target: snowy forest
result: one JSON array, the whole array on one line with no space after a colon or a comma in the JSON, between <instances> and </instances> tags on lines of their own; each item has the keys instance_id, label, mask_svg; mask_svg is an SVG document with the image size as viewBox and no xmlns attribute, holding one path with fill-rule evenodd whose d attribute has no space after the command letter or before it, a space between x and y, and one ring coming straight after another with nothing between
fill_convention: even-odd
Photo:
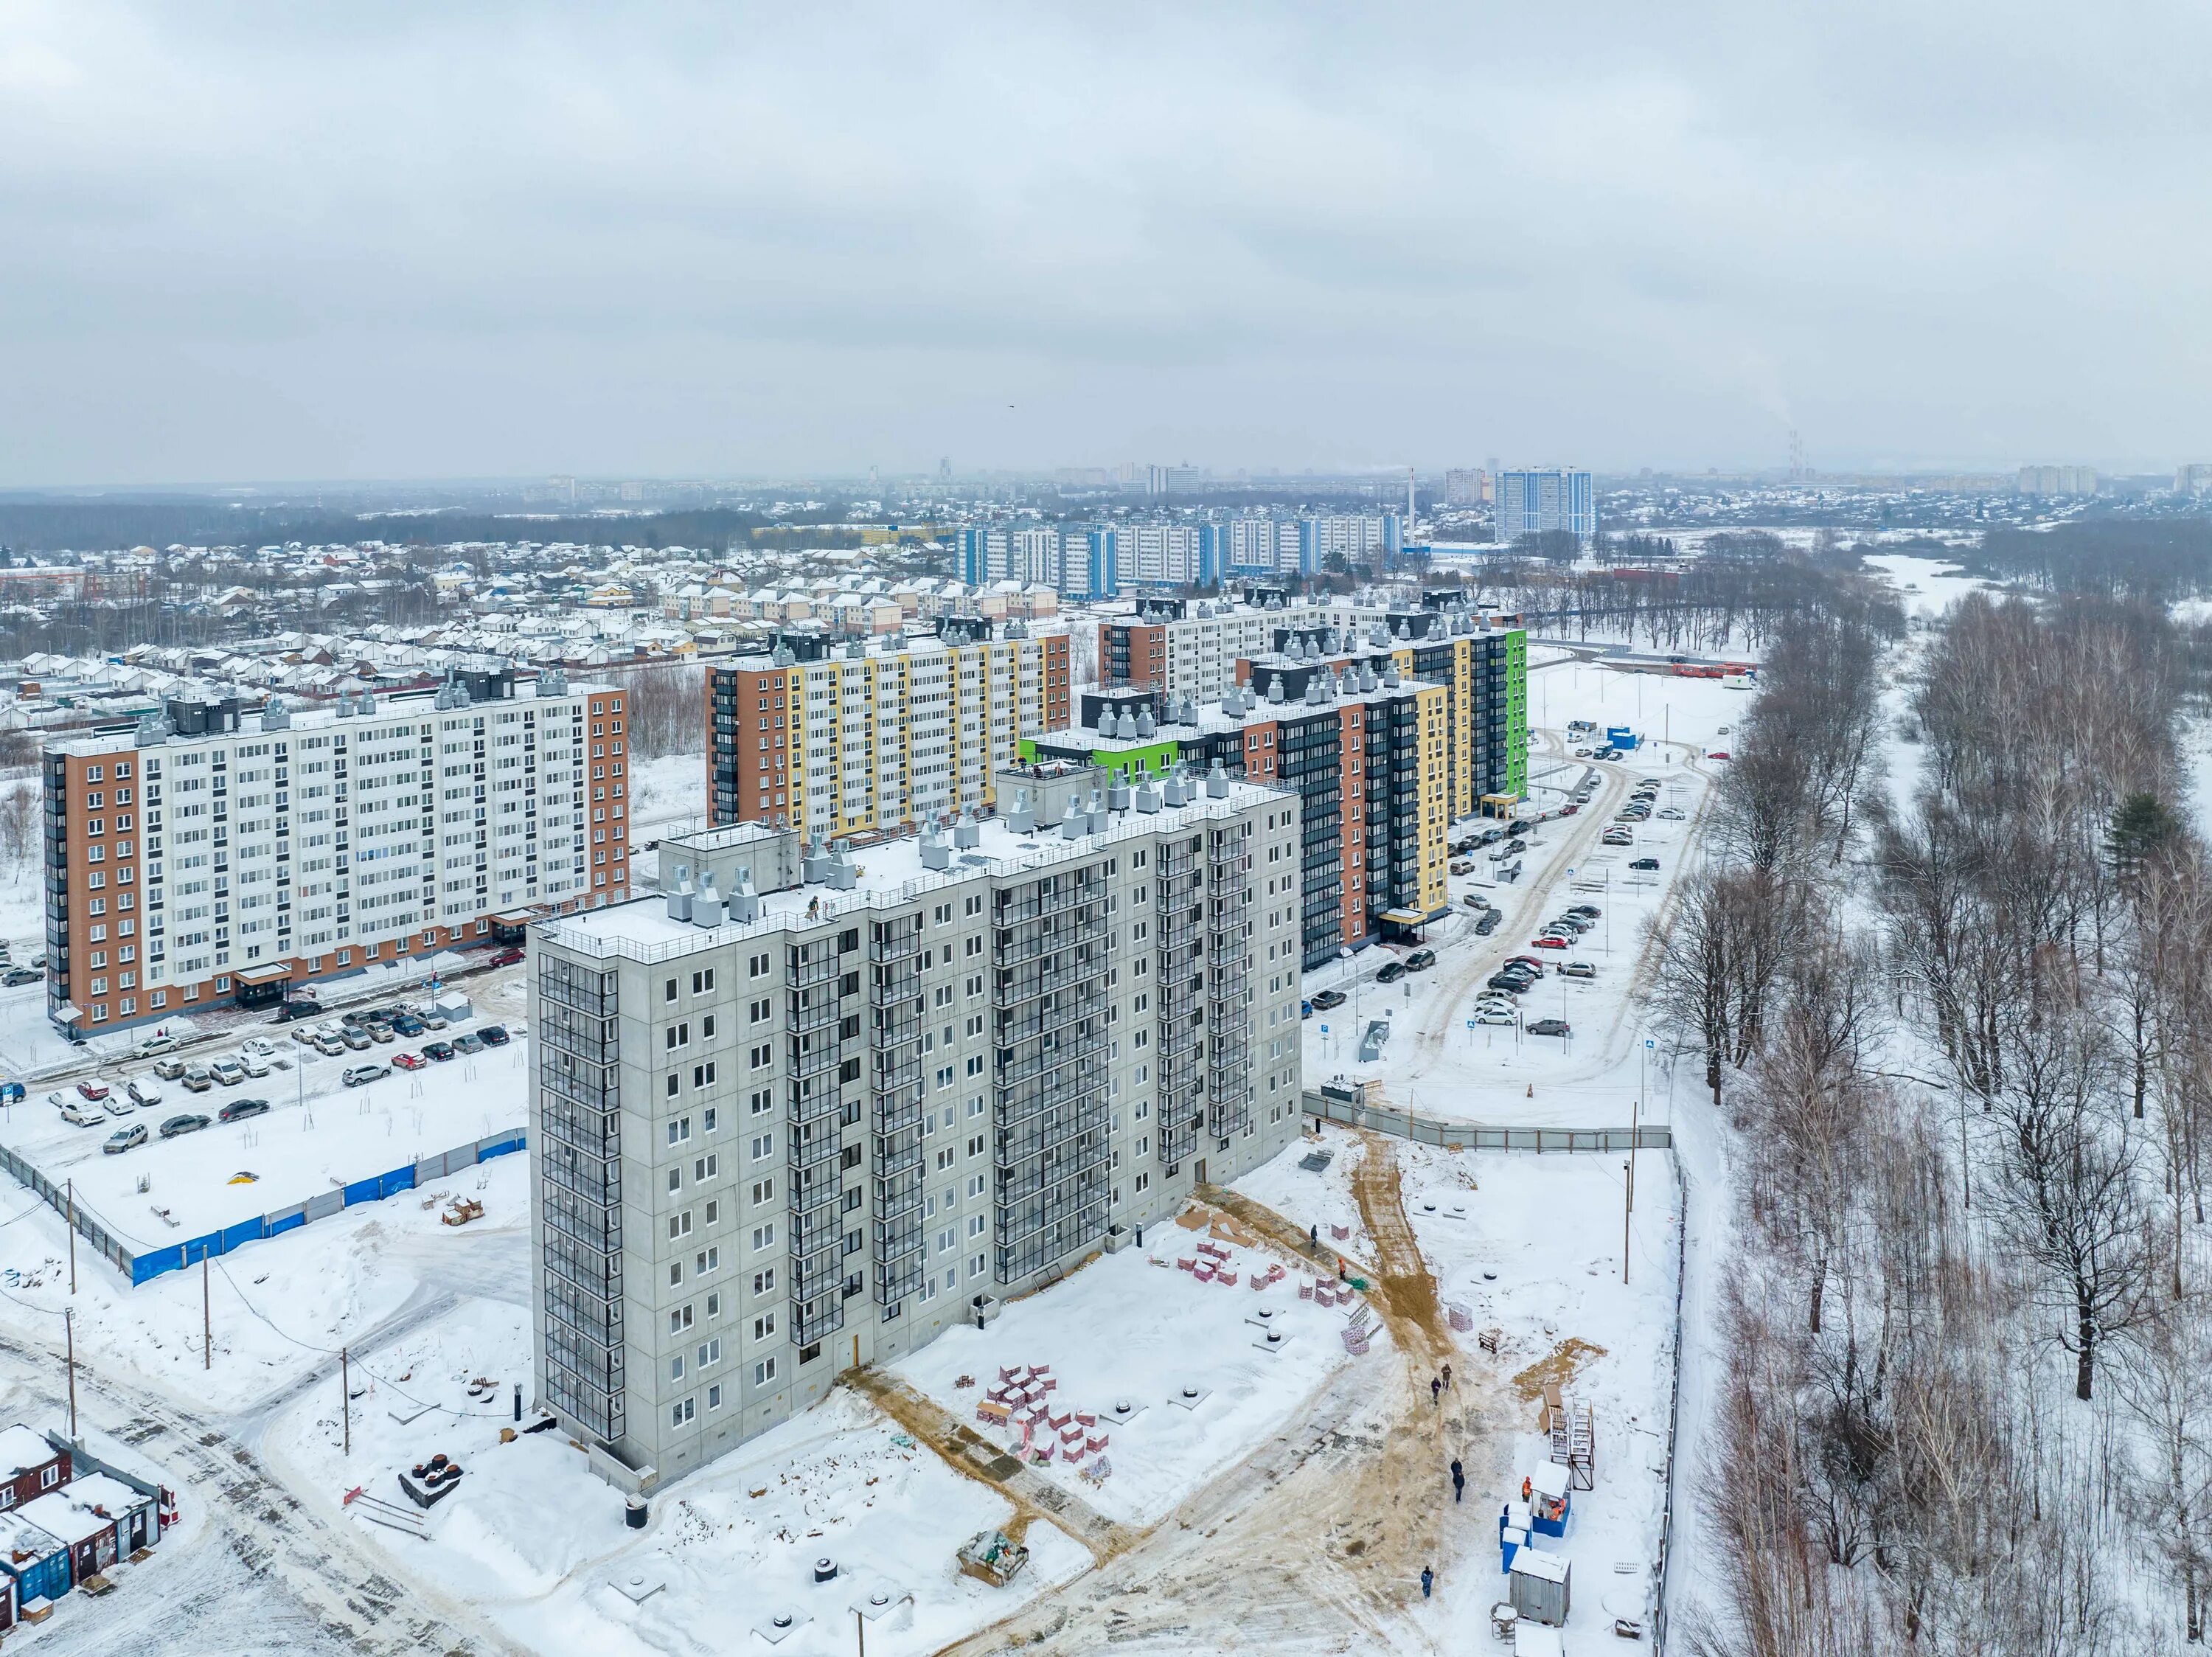
<instances>
[{"instance_id":1,"label":"snowy forest","mask_svg":"<svg viewBox=\"0 0 2212 1657\"><path fill-rule=\"evenodd\" d=\"M1706 1657L1843 1657L1849 1653L2135 1654L2203 1642L2212 1580L2212 1271L2204 1195L2212 1117L2212 853L2189 820L2178 738L2195 685L2187 643L2160 605L2100 582L2061 584L2038 599L1973 594L1918 642L1847 576L1829 576L1820 600L1776 624L1760 698L1740 729L1709 833L1710 856L1659 927L1655 1002L1730 1128L1734 1209L1716 1417L1692 1482L1716 1548L1687 1643Z\"/></svg>"}]
</instances>

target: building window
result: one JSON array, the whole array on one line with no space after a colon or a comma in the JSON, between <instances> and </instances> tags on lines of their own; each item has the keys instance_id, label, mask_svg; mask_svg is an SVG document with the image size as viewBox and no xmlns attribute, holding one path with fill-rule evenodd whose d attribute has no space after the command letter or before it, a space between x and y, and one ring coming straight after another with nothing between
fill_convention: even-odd
<instances>
[{"instance_id":1,"label":"building window","mask_svg":"<svg viewBox=\"0 0 2212 1657\"><path fill-rule=\"evenodd\" d=\"M763 1386L774 1381L777 1375L777 1360L774 1355L757 1362L754 1372L754 1381L757 1386Z\"/></svg>"}]
</instances>

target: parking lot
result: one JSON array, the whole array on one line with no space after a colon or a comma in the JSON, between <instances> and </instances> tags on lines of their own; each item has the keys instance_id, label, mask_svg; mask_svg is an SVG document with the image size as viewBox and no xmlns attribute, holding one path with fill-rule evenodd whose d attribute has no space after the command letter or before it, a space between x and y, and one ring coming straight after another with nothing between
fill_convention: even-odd
<instances>
[{"instance_id":1,"label":"parking lot","mask_svg":"<svg viewBox=\"0 0 2212 1657\"><path fill-rule=\"evenodd\" d=\"M97 1074L39 1093L0 1111L0 1141L57 1183L67 1182L78 1204L135 1249L153 1249L294 1203L411 1161L520 1125L526 1113L526 1049L520 1020L506 1010L519 996L519 980L507 989L486 984L465 1017L404 1035L387 1024L379 1038L365 1014L273 1025L265 1018L240 1032L239 1043L104 1065ZM206 1121L164 1137L163 1126L183 1118ZM118 1134L127 1137L124 1148L105 1148ZM444 1046L451 1057L425 1056Z\"/></svg>"}]
</instances>

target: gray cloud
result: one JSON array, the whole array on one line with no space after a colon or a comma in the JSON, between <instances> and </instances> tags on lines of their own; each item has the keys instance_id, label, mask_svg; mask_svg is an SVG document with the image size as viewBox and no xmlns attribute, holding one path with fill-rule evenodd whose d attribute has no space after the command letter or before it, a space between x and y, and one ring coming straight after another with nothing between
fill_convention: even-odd
<instances>
[{"instance_id":1,"label":"gray cloud","mask_svg":"<svg viewBox=\"0 0 2212 1657\"><path fill-rule=\"evenodd\" d=\"M2178 4L2136 7L2124 21L2052 7L1875 3L1795 16L1770 5L1398 6L391 5L356 8L0 0L0 483L603 472L668 474L1186 458L1230 466L1577 457L1603 466L1778 461L1794 421L1818 465L2082 458L2114 467L2212 455L2200 186L2212 137L2203 82L2212 15Z\"/></svg>"}]
</instances>

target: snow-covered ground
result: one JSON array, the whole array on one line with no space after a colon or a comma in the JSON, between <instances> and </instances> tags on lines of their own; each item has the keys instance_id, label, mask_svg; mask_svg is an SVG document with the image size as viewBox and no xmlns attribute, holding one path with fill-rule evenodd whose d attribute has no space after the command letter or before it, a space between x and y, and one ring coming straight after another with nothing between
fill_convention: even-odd
<instances>
[{"instance_id":1,"label":"snow-covered ground","mask_svg":"<svg viewBox=\"0 0 2212 1657\"><path fill-rule=\"evenodd\" d=\"M868 1648L894 1656L931 1651L994 1620L1090 1565L1088 1551L1043 1521L1029 1526L1030 1569L1006 1590L995 1590L957 1575L953 1554L970 1534L1008 1523L1013 1508L988 1487L957 1474L846 1390L696 1475L654 1492L647 1530L625 1529L623 1496L589 1471L583 1454L556 1430L499 1441L512 1416L512 1384L528 1376L529 1316L522 1307L476 1302L415 1332L357 1370L350 1457L344 1453L337 1392L327 1387L301 1399L271 1429L267 1453L312 1500L335 1512L349 1489L405 1508L398 1474L439 1453L464 1466L463 1482L427 1515L427 1540L356 1519L398 1569L468 1599L526 1649L554 1657L767 1649L753 1630L782 1610L796 1613L796 1629L774 1648L809 1657L854 1649L855 1605L882 1586L896 1610L868 1621ZM835 1580L817 1584L813 1564L826 1556L839 1568Z\"/></svg>"},{"instance_id":2,"label":"snow-covered ground","mask_svg":"<svg viewBox=\"0 0 2212 1657\"><path fill-rule=\"evenodd\" d=\"M1104 1256L1060 1283L1010 1305L988 1329L953 1328L896 1366L896 1372L966 1422L1003 1368L1047 1365L1059 1386L1048 1396L1052 1407L1097 1414L1111 1476L1096 1482L1083 1476L1100 1459L1095 1453L1073 1466L1056 1456L1036 1470L1109 1517L1139 1523L1153 1521L1283 1424L1336 1368L1350 1360L1339 1337L1347 1308L1322 1309L1301 1297L1297 1270L1262 1291L1250 1284L1276 1257L1224 1242L1237 1282L1204 1282L1177 1266L1207 1234L1170 1225L1146 1231L1146 1248ZM1127 1422L1111 1421L1106 1413L1124 1399L1139 1407ZM1018 1435L978 1423L985 1436L1013 1447ZM1203 1394L1192 1409L1176 1401L1186 1387ZM1284 1338L1270 1349L1266 1324Z\"/></svg>"},{"instance_id":3,"label":"snow-covered ground","mask_svg":"<svg viewBox=\"0 0 2212 1657\"><path fill-rule=\"evenodd\" d=\"M1494 1366L1509 1397L1509 1489L1469 1486L1458 1518L1477 1533L1460 1573L1443 1581L1433 1618L1444 1629L1486 1629L1489 1606L1507 1595L1494 1538L1499 1509L1523 1477L1549 1459L1549 1443L1537 1430L1543 1380L1559 1379L1567 1400L1592 1405L1596 1432L1595 1489L1575 1493L1566 1537L1542 1544L1572 1561L1576 1610L1565 1635L1570 1657L1620 1649L1610 1627L1615 1615L1648 1620L1663 1499L1667 1415L1672 1376L1679 1201L1666 1153L1639 1153L1635 1213L1626 1216L1623 1156L1459 1153L1401 1142L1395 1144L1406 1212L1442 1298L1471 1311L1474 1331L1458 1336L1468 1375ZM1328 1226L1350 1203L1349 1172L1359 1163L1361 1140L1345 1130L1329 1127L1238 1182L1237 1189L1302 1224ZM1314 1145L1334 1153L1328 1169L1310 1173L1297 1165ZM1504 1337L1495 1365L1478 1348L1479 1331L1495 1327ZM1440 1648L1475 1650L1475 1642L1453 1635ZM1629 1282L1622 1282L1623 1240L1630 1246Z\"/></svg>"},{"instance_id":4,"label":"snow-covered ground","mask_svg":"<svg viewBox=\"0 0 2212 1657\"><path fill-rule=\"evenodd\" d=\"M507 1045L349 1089L341 1081L346 1069L419 1047L420 1041L325 1057L287 1039L281 1044L293 1068L195 1095L178 1082L160 1082L161 1103L91 1126L71 1125L39 1093L5 1110L0 1140L56 1182L73 1181L77 1203L135 1249L151 1250L283 1208L472 1141L522 1126L526 1118L526 1038L519 1035ZM161 1123L180 1113L215 1116L227 1104L251 1097L269 1101L268 1114L162 1140ZM118 1155L101 1149L112 1131L134 1124L148 1128L148 1142ZM150 1068L133 1067L126 1073L153 1081Z\"/></svg>"}]
</instances>

